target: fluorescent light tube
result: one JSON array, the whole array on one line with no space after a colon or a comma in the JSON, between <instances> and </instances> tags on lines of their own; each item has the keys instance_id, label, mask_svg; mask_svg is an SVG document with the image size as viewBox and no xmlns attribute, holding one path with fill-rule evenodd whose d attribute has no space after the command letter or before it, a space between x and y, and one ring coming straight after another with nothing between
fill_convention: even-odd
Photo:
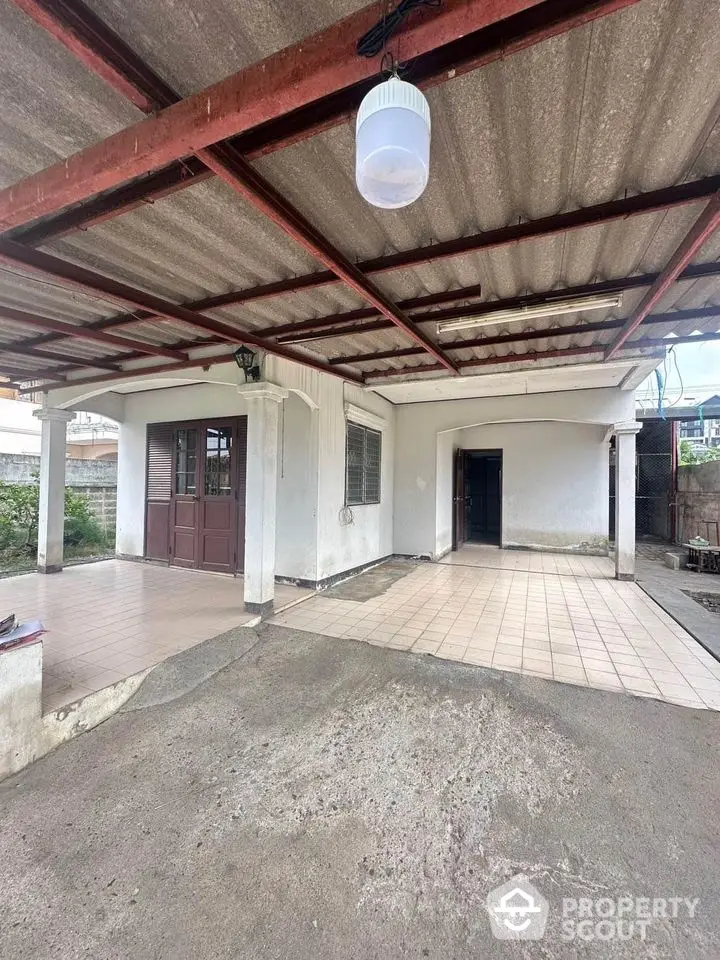
<instances>
[{"instance_id":1,"label":"fluorescent light tube","mask_svg":"<svg viewBox=\"0 0 720 960\"><path fill-rule=\"evenodd\" d=\"M438 334L454 331L474 328L479 326L492 325L553 316L591 310L613 308L620 306L622 299L621 295L607 295L570 298L538 305L499 311L475 317L470 317L438 323L437 328Z\"/></svg>"}]
</instances>

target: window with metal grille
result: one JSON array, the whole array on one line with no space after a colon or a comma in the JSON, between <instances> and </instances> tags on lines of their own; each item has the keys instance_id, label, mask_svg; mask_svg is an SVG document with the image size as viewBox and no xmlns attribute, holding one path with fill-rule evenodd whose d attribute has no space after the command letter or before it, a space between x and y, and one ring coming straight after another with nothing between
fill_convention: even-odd
<instances>
[{"instance_id":1,"label":"window with metal grille","mask_svg":"<svg viewBox=\"0 0 720 960\"><path fill-rule=\"evenodd\" d=\"M348 421L346 425L346 494L345 501L347 505L373 504L381 502L381 455L382 437L380 432Z\"/></svg>"}]
</instances>

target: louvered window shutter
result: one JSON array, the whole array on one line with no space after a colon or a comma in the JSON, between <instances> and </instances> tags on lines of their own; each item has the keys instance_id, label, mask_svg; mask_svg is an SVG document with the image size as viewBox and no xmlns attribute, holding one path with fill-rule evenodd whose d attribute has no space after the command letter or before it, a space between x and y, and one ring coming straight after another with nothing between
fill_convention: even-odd
<instances>
[{"instance_id":1,"label":"louvered window shutter","mask_svg":"<svg viewBox=\"0 0 720 960\"><path fill-rule=\"evenodd\" d=\"M174 432L172 424L149 424L147 429L146 504L145 555L149 559L168 560L170 555L169 538L170 509L173 481Z\"/></svg>"},{"instance_id":2,"label":"louvered window shutter","mask_svg":"<svg viewBox=\"0 0 720 960\"><path fill-rule=\"evenodd\" d=\"M172 492L173 455L173 427L168 424L149 424L147 430L147 500L169 500Z\"/></svg>"}]
</instances>

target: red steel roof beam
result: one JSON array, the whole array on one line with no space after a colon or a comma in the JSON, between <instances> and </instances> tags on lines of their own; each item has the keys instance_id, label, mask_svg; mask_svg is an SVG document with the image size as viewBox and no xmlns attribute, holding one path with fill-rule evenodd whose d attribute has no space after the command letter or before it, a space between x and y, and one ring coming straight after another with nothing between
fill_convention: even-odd
<instances>
[{"instance_id":1,"label":"red steel roof beam","mask_svg":"<svg viewBox=\"0 0 720 960\"><path fill-rule=\"evenodd\" d=\"M113 371L121 370L119 365L104 358L100 359L90 358L86 359L64 353L50 352L28 347L24 343L0 344L0 354L7 354L19 356L23 356L52 361L71 361L82 368L91 367Z\"/></svg>"},{"instance_id":2,"label":"red steel roof beam","mask_svg":"<svg viewBox=\"0 0 720 960\"><path fill-rule=\"evenodd\" d=\"M160 356L176 360L187 359L187 355L181 351L128 338L57 320L53 318L32 314L2 305L0 305L0 317L21 324L47 330L51 330L70 338L83 339L120 346L127 350L143 354ZM111 358L121 360L130 358L121 356ZM31 342L25 346L34 346Z\"/></svg>"},{"instance_id":3,"label":"red steel roof beam","mask_svg":"<svg viewBox=\"0 0 720 960\"><path fill-rule=\"evenodd\" d=\"M349 260L321 234L284 198L256 171L240 158L231 156L224 147L198 151L198 155L208 167L306 249L333 271L333 273L408 336L421 346L451 372L456 373L455 365L432 340L415 328L409 318L388 298Z\"/></svg>"},{"instance_id":4,"label":"red steel roof beam","mask_svg":"<svg viewBox=\"0 0 720 960\"><path fill-rule=\"evenodd\" d=\"M530 340L550 340L566 337L583 335L620 329L624 325L625 320L610 320L524 331L516 334L500 334L442 343L443 348L448 351L517 343ZM328 362L332 365L344 365L417 355L424 353L420 348L401 348L392 350L331 358ZM704 307L653 315L646 318L645 324L668 324L690 319L701 320L720 315L720 307ZM682 338L674 337L670 339L654 340L653 345L660 342L670 345L680 342ZM638 341L632 341L627 346L635 346ZM459 366L463 366L463 361L459 361Z\"/></svg>"},{"instance_id":5,"label":"red steel roof beam","mask_svg":"<svg viewBox=\"0 0 720 960\"><path fill-rule=\"evenodd\" d=\"M567 0L546 0L527 9L462 37L411 61L410 79L423 89L483 66L634 4L639 0L587 0L571 3ZM104 220L139 206L144 198L157 199L211 176L208 170L189 159L139 181L125 186L85 205L70 210L53 220L37 224L21 237L25 242L37 243ZM353 112L376 78L372 78L339 90L250 130L232 139L232 146L247 159L253 159L290 145L345 121ZM82 44L78 44L78 24L66 15L68 7L78 10L77 0L23 0L23 9L35 7L39 9L38 23L43 16L55 18L52 33L93 68L93 59L100 55L114 69L123 72L119 85L107 78L120 93L123 86L137 89L140 68L126 46L100 22L101 29L95 29L91 10L81 16L85 44L90 46L89 57L83 57ZM111 36L98 46L103 30ZM138 107L147 95L140 90ZM158 103L157 84L153 93ZM22 239L14 231L12 239Z\"/></svg>"},{"instance_id":6,"label":"red steel roof beam","mask_svg":"<svg viewBox=\"0 0 720 960\"><path fill-rule=\"evenodd\" d=\"M6 230L52 214L211 145L295 110L338 90L378 74L377 60L356 56L355 42L385 14L386 0L380 0L321 31L132 126L0 192L0 226ZM402 58L408 60L539 4L536 0L446 0L440 7L420 7L403 25Z\"/></svg>"},{"instance_id":7,"label":"red steel roof beam","mask_svg":"<svg viewBox=\"0 0 720 960\"><path fill-rule=\"evenodd\" d=\"M664 269L660 273L638 306L607 350L605 360L612 359L618 351L631 336L680 276L685 268L700 249L712 236L720 225L720 191L711 199L698 219L677 248Z\"/></svg>"},{"instance_id":8,"label":"red steel roof beam","mask_svg":"<svg viewBox=\"0 0 720 960\"><path fill-rule=\"evenodd\" d=\"M356 292L374 306L377 310L450 370L454 371L454 365L430 339L415 329L405 314L380 291L296 209L257 172L229 147L220 145L196 153L202 162L306 249ZM106 62L118 57L137 78L134 88L148 96L146 113L155 105L164 107L179 100L178 95L143 63L141 59L112 33L106 30L105 25L78 0L64 0L62 8L74 18L73 28L66 33L74 39L78 31L86 30L90 34L89 41L70 48L95 71L99 60ZM28 6L38 12L57 0L27 0ZM58 32L62 38L62 29L58 27Z\"/></svg>"},{"instance_id":9,"label":"red steel roof beam","mask_svg":"<svg viewBox=\"0 0 720 960\"><path fill-rule=\"evenodd\" d=\"M309 367L360 383L360 378L354 374L340 372L326 363L287 347L273 343L170 302L41 251L25 247L10 240L0 238L0 263L7 263L30 272L53 277L66 286L91 292L131 307L150 310L157 315L208 331L234 343L244 343L258 347L270 353Z\"/></svg>"},{"instance_id":10,"label":"red steel roof beam","mask_svg":"<svg viewBox=\"0 0 720 960\"><path fill-rule=\"evenodd\" d=\"M233 361L233 352L212 357L192 358L181 362L169 364L160 364L102 375L79 378L56 383L47 383L38 388L37 386L21 388L19 392L23 394L71 386L82 386L121 380L143 375L148 376L156 374L196 368L208 368L214 365Z\"/></svg>"},{"instance_id":11,"label":"red steel roof beam","mask_svg":"<svg viewBox=\"0 0 720 960\"><path fill-rule=\"evenodd\" d=\"M544 237L569 230L609 223L615 220L664 210L711 197L720 189L720 175L711 177L532 221L516 224L439 244L430 245L391 255L393 262L390 266L384 256L356 265L362 272L370 274L425 262ZM323 271L296 278L290 278L236 291L216 295L185 304L188 308L201 312L219 307L246 303L317 287L338 281L332 271ZM151 312L142 311L136 314L111 317L92 323L92 329L105 329L154 317ZM682 276L688 279L703 275L715 275L718 269L717 264L691 266ZM647 285L654 281L655 275L647 275L648 279L640 277L623 279L624 289ZM321 327L334 320L334 316L313 321L301 321L296 330L312 330L311 323ZM366 332L390 328L390 322L380 321L373 325L346 331L342 333ZM263 337L289 331L289 326L284 324L281 328L264 328L256 334ZM502 309L506 301L493 301L486 309ZM56 338L51 336L37 343L52 342ZM562 295L564 290L550 291L554 295ZM406 262L400 262L398 258L406 258Z\"/></svg>"}]
</instances>

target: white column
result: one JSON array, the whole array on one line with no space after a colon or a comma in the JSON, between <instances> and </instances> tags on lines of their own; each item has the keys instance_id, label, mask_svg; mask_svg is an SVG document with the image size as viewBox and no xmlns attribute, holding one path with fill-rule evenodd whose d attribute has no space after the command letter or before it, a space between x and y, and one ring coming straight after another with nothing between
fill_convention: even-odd
<instances>
[{"instance_id":1,"label":"white column","mask_svg":"<svg viewBox=\"0 0 720 960\"><path fill-rule=\"evenodd\" d=\"M635 545L636 469L636 435L643 425L636 421L626 421L614 425L615 443L615 557L616 579L621 580L635 580Z\"/></svg>"},{"instance_id":2,"label":"white column","mask_svg":"<svg viewBox=\"0 0 720 960\"><path fill-rule=\"evenodd\" d=\"M243 385L237 389L248 405L244 587L245 607L247 611L265 616L272 611L274 598L278 453L278 422L279 406L288 395L287 391L273 384L260 382Z\"/></svg>"},{"instance_id":3,"label":"white column","mask_svg":"<svg viewBox=\"0 0 720 960\"><path fill-rule=\"evenodd\" d=\"M63 559L64 505L66 454L66 433L67 423L75 418L75 412L59 409L43 408L32 412L41 422L41 451L37 569L43 574L62 571Z\"/></svg>"}]
</instances>

